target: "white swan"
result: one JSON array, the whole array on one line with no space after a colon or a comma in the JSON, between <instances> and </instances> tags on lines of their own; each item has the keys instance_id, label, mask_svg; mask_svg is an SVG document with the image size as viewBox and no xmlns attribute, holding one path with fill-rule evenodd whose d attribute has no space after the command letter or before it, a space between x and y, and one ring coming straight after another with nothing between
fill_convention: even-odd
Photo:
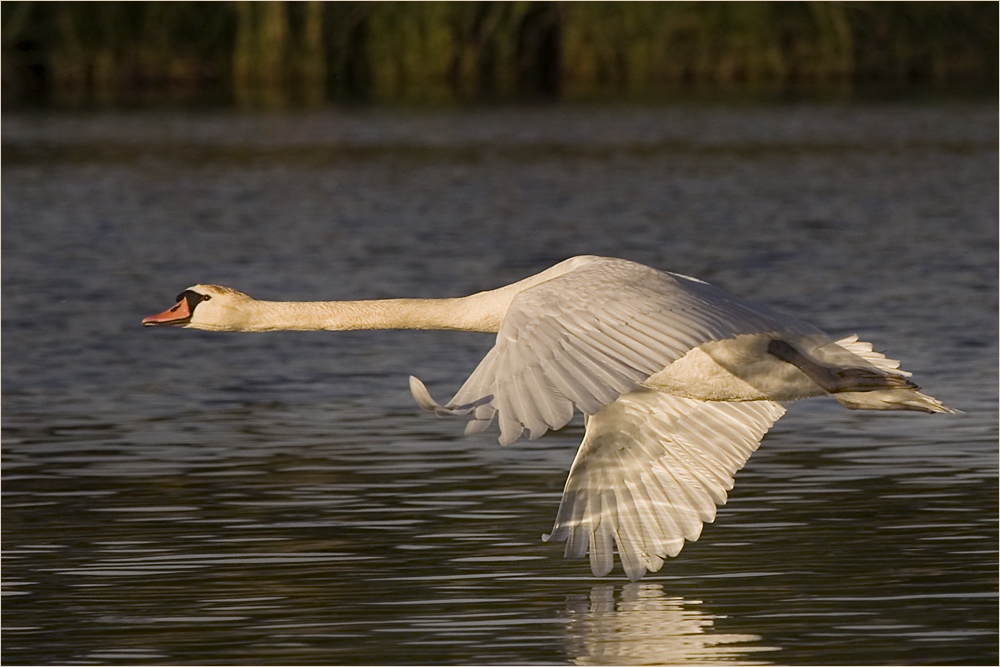
<instances>
[{"instance_id":1,"label":"white swan","mask_svg":"<svg viewBox=\"0 0 1000 667\"><path fill-rule=\"evenodd\" d=\"M482 430L499 414L500 444L511 444L525 434L531 439L568 424L576 407L586 415L586 433L570 471L552 532L544 540L566 541L566 556L589 556L593 573L601 577L612 570L614 544L630 580L660 569L666 557L679 554L685 539L695 541L733 487L733 479L773 423L785 412L782 402L828 394L850 409L956 412L921 392L894 362L852 336L835 341L808 324L746 302L698 280L619 259L581 255L509 286L460 298L317 302L261 302L230 288L197 284L181 294L172 309L142 320L144 325L170 325L219 331L414 329L468 330L497 333L496 343L448 405L436 403L419 380L410 377L411 390L419 406L440 415L469 415L468 433Z\"/></svg>"}]
</instances>

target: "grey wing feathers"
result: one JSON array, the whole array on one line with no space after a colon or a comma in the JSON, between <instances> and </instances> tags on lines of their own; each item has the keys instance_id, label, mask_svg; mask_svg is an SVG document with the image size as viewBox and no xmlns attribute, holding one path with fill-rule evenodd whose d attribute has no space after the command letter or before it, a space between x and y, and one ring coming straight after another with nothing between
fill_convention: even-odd
<instances>
[{"instance_id":1,"label":"grey wing feathers","mask_svg":"<svg viewBox=\"0 0 1000 667\"><path fill-rule=\"evenodd\" d=\"M612 543L616 546L626 574L635 581L649 571L658 571L667 556L677 556L685 540L698 540L704 523L714 521L717 506L725 503L736 472L741 469L768 429L786 411L779 403L768 401L733 403L704 402L641 389L620 398L588 419L586 434L569 474L553 531L543 540L566 541L565 556L582 558L589 550L592 572L599 577L608 573L613 567Z\"/></svg>"},{"instance_id":2,"label":"grey wing feathers","mask_svg":"<svg viewBox=\"0 0 1000 667\"><path fill-rule=\"evenodd\" d=\"M758 333L776 331L815 333L814 327L746 303L701 281L659 271L625 260L594 258L573 270L529 288L514 297L498 331L497 342L446 407L435 402L419 382L413 392L420 406L440 414L471 414L467 432L484 430L499 412L502 445L512 443L526 432L531 439L566 425L572 418L574 407L591 416L698 345L744 333Z\"/></svg>"}]
</instances>

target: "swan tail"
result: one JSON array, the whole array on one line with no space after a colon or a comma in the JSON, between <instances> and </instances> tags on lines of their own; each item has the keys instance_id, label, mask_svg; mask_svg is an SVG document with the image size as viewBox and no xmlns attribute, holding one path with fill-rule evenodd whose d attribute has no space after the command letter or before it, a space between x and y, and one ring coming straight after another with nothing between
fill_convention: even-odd
<instances>
[{"instance_id":1,"label":"swan tail","mask_svg":"<svg viewBox=\"0 0 1000 667\"><path fill-rule=\"evenodd\" d=\"M837 401L849 409L886 410L910 410L931 413L957 414L962 412L948 407L933 397L919 391L920 387L905 379L898 387L890 387L866 391L844 391L832 394ZM899 368L900 362L873 350L873 344L859 340L857 335L852 335L834 342L839 346L860 357L880 370L902 378L909 378L912 374Z\"/></svg>"},{"instance_id":2,"label":"swan tail","mask_svg":"<svg viewBox=\"0 0 1000 667\"><path fill-rule=\"evenodd\" d=\"M872 344L864 341L860 341L857 335L854 334L833 342L835 344L860 357L877 368L887 372L906 377L910 377L912 373L899 369L900 361L888 358L883 354L874 350Z\"/></svg>"}]
</instances>

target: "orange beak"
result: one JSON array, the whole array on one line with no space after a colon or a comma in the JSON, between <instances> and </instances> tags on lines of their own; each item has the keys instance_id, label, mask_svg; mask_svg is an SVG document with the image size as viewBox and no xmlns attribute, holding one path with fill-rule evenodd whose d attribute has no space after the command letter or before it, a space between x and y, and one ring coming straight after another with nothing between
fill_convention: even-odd
<instances>
[{"instance_id":1,"label":"orange beak","mask_svg":"<svg viewBox=\"0 0 1000 667\"><path fill-rule=\"evenodd\" d=\"M186 324L191 319L191 311L186 298L181 298L176 305L164 312L144 318L142 321L142 326L175 325Z\"/></svg>"}]
</instances>

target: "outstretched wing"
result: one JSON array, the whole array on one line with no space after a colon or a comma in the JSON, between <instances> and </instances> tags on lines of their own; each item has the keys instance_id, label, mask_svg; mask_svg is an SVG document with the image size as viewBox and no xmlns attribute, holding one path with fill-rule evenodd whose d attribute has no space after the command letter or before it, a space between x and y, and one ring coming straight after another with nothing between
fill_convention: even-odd
<instances>
[{"instance_id":1,"label":"outstretched wing","mask_svg":"<svg viewBox=\"0 0 1000 667\"><path fill-rule=\"evenodd\" d=\"M567 479L555 525L545 540L566 541L565 555L580 558L589 552L592 571L597 577L609 573L613 566L612 544L616 546L627 577L636 581L648 571L658 571L667 556L677 556L685 541L699 538L703 524L714 521L717 506L725 503L736 472L742 468L770 426L786 412L781 404L769 401L733 402L703 402L641 388L623 396L588 419L586 433Z\"/></svg>"},{"instance_id":2,"label":"outstretched wing","mask_svg":"<svg viewBox=\"0 0 1000 667\"><path fill-rule=\"evenodd\" d=\"M537 438L548 430L561 428L573 418L574 406L591 416L700 344L741 334L777 332L811 334L820 332L809 325L749 304L701 281L660 271L625 260L594 258L577 268L529 288L514 297L498 331L496 343L448 405L436 403L418 379L410 378L414 397L423 408L441 414L472 414L467 432L483 430L499 412L500 444L511 444L527 431L530 438Z\"/></svg>"}]
</instances>

